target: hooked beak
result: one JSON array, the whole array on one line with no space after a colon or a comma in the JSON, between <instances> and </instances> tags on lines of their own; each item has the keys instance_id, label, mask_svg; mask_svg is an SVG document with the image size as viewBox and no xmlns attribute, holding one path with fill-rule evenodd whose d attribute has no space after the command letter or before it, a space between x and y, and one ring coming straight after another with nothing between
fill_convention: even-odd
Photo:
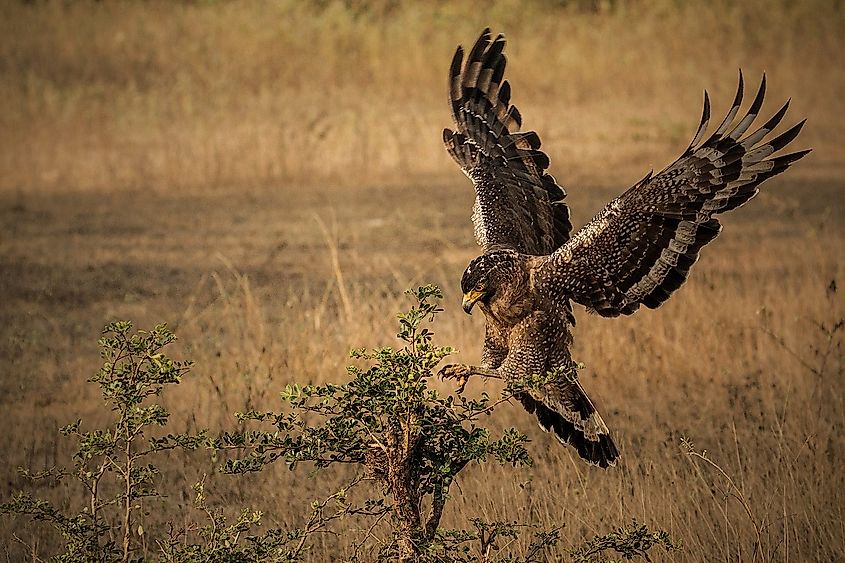
<instances>
[{"instance_id":1,"label":"hooked beak","mask_svg":"<svg viewBox=\"0 0 845 563\"><path fill-rule=\"evenodd\" d=\"M467 293L463 295L462 307L466 314L470 314L473 307L476 302L484 296L484 292L482 291L472 290Z\"/></svg>"}]
</instances>

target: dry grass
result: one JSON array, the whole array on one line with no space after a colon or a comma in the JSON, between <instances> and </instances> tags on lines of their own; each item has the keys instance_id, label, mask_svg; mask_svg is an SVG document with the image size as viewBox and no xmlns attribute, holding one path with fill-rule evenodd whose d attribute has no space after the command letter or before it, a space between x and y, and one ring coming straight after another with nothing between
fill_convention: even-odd
<instances>
[{"instance_id":1,"label":"dry grass","mask_svg":"<svg viewBox=\"0 0 845 563\"><path fill-rule=\"evenodd\" d=\"M477 361L482 321L461 313L455 280L474 251L467 239L466 186L458 177L455 184L432 187L424 193L389 189L360 189L353 205L337 207L327 200L334 191L262 193L231 204L231 194L150 198L143 194L30 197L20 206L4 205L3 221L13 233L3 252L4 412L12 433L4 444L6 495L23 484L12 471L18 464L39 468L63 461L68 451L54 427L80 416L94 424L102 415L92 389L80 383L96 366L95 337L100 326L112 318L131 318L144 325L167 319L181 337L181 353L198 361L195 377L170 397L175 428L230 427L234 410L277 407L276 392L289 382L342 380L346 352L351 346L391 343L392 313L405 307L401 289L431 280L447 288L447 310L437 327L440 340L463 349L461 360ZM812 322L830 322L844 315L841 294L825 294L831 279L842 280L844 237L839 184L775 182L754 204L727 219L726 233L707 250L690 283L661 310L612 321L579 314L575 355L588 365L583 381L600 402L621 443L625 462L608 473L586 467L537 428L518 406L503 408L491 423L518 426L532 436L536 469L516 472L479 466L460 480L445 525L462 525L472 514L564 524L568 543L633 518L668 529L687 546L679 560L698 561L704 553L721 560L749 560L756 530L739 503L721 496L722 478L707 466L695 467L680 449L680 437L687 436L723 466L747 498L773 560L833 560L845 553L841 461L845 459L842 350L833 351L821 376L812 374L826 343ZM266 509L272 521L291 526L303 516L299 505L324 493L338 476L291 474L281 468L256 478L214 478L213 495L231 507L247 503ZM201 454L174 460L166 469L166 488L175 499L163 514L178 517L189 484L216 465ZM331 229L335 223L349 318L328 247L315 214ZM578 210L595 208L608 191L596 187L597 200L585 190L572 200ZM402 193L401 204L386 210L379 202ZM455 208L437 204L453 194L463 203ZM780 345L767 332L783 337L789 348ZM479 381L468 392L481 392Z\"/></svg>"},{"instance_id":2,"label":"dry grass","mask_svg":"<svg viewBox=\"0 0 845 563\"><path fill-rule=\"evenodd\" d=\"M539 430L517 405L499 410L491 424L519 426L532 437L536 468L522 472L477 466L461 478L443 524L461 526L473 515L561 524L568 544L634 518L668 530L686 546L677 561L833 561L845 557L845 417L842 338L826 357L827 343L817 326L845 316L842 294L825 291L832 280L844 281L845 213L841 132L843 75L827 66L842 47L843 12L821 2L807 3L640 4L596 12L535 4L523 11L508 3L393 7L387 2L362 13L333 2L319 12L296 3L4 4L0 9L0 87L2 95L0 150L0 392L8 432L0 445L4 498L23 485L13 468L62 464L68 452L54 428L79 416L94 425L102 416L94 390L80 382L97 368L96 336L106 321L128 317L142 327L167 320L180 337L180 353L197 361L196 374L170 397L175 429L231 426L234 410L277 407L276 392L289 382L340 380L349 347L389 343L404 289L428 281L445 288L448 308L436 327L440 341L462 349L461 362L478 360L482 319L461 313L456 280L476 250L469 236L470 189L441 151L438 129L447 122L442 79L455 41L469 42L486 23L509 32L515 98L530 126L540 129L579 224L653 164L659 167L683 148L698 116L701 86L714 86L717 112L733 93L735 67L769 71L772 99L794 95L794 115L812 117L802 141L817 150L790 173L767 184L759 199L725 219L725 233L707 249L689 284L661 309L611 321L579 314L574 356L589 367L582 376L620 440L624 463L612 472L588 468ZM247 479L213 476L210 495L231 507L252 503L281 526L299 523L306 501L326 493L338 475L307 476L280 469ZM148 507L160 518L182 518L192 483L216 464L200 455L172 458L165 470L166 507ZM680 437L687 436L723 468L735 487L711 466L682 452ZM26 535L20 521L1 525L10 561L22 556L10 534ZM329 558L335 540L327 536L314 560ZM64 489L39 491L57 498L74 498ZM50 546L35 533L40 554Z\"/></svg>"},{"instance_id":3,"label":"dry grass","mask_svg":"<svg viewBox=\"0 0 845 563\"><path fill-rule=\"evenodd\" d=\"M624 181L675 156L696 123L703 88L710 88L718 112L732 99L737 67L745 69L752 84L762 70L770 72L772 104L796 93L795 114L809 116L812 125L803 139L817 148L816 167L842 162L845 75L830 62L845 48L845 10L826 1L675 2L665 1L620 3L616 8L579 9L579 2L394 3L389 1L309 4L292 0L250 2L62 2L27 4L6 1L0 8L0 128L0 190L172 189L270 185L282 179L317 184L326 180L351 185L454 173L440 142L440 130L448 119L444 103L446 69L456 42L470 43L485 24L506 32L511 39L509 75L528 126L539 129L561 174L571 182L594 178L598 170L613 181Z\"/></svg>"}]
</instances>

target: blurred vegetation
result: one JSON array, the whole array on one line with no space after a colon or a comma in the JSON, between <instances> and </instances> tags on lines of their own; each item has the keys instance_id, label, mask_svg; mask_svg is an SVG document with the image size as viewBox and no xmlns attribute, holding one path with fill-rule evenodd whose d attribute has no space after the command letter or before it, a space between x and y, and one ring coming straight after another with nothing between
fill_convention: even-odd
<instances>
[{"instance_id":1,"label":"blurred vegetation","mask_svg":"<svg viewBox=\"0 0 845 563\"><path fill-rule=\"evenodd\" d=\"M470 44L485 25L509 36L510 78L527 127L539 129L552 155L560 157L570 177L607 159L632 177L645 171L656 156L673 158L695 126L702 88L710 87L717 110L731 99L739 66L751 80L761 70L769 71L771 97L795 96L794 111L812 118L804 141L817 146L816 160L839 158L840 128L833 125L845 111L841 97L845 76L831 68L831 59L845 47L845 10L841 2L765 0L704 2L576 0L466 2L324 1L319 2L234 0L209 2L4 2L0 14L0 189L98 189L196 187L271 184L280 180L379 182L453 172L440 144L439 130L450 122L444 100L446 68L457 43ZM636 146L646 146L650 160L641 161Z\"/></svg>"}]
</instances>

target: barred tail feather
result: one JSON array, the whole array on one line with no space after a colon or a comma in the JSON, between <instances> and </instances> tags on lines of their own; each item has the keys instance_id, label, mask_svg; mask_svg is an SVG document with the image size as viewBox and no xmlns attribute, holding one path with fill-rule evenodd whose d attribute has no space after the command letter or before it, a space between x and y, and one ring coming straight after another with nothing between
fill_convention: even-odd
<instances>
[{"instance_id":1,"label":"barred tail feather","mask_svg":"<svg viewBox=\"0 0 845 563\"><path fill-rule=\"evenodd\" d=\"M614 467L620 454L604 421L579 384L566 384L565 396L558 400L553 396L558 394L557 390L541 398L528 393L521 394L517 397L528 412L536 416L539 425L545 432L552 432L561 443L573 446L581 458L591 464L603 468Z\"/></svg>"}]
</instances>

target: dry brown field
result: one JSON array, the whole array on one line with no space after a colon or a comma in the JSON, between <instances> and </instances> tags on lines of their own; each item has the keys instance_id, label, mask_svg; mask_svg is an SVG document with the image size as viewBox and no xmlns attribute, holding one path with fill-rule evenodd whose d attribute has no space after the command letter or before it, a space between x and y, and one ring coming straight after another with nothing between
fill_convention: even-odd
<instances>
[{"instance_id":1,"label":"dry brown field","mask_svg":"<svg viewBox=\"0 0 845 563\"><path fill-rule=\"evenodd\" d=\"M845 48L845 7L837 2L482 2L404 4L384 2L3 3L0 9L0 409L6 424L0 440L0 500L29 485L15 470L68 463L69 445L55 429L78 418L93 426L107 416L94 387L84 381L100 367L96 339L106 322L127 318L143 329L164 321L180 336L174 354L197 362L192 376L166 397L174 430L232 429L235 411L279 408L278 392L288 383L343 381L349 348L393 344L395 314L410 305L402 290L429 282L444 288L446 309L434 327L439 342L459 348L458 361L478 362L484 321L461 312L458 282L465 264L476 254L469 218L473 190L441 148L440 130L449 124L444 78L454 46L471 42L486 24L509 35L509 77L527 128L539 131L557 179L566 187L576 228L651 168L661 169L684 149L698 122L702 88L709 88L716 115L727 110L741 66L751 90L763 69L769 78L768 115L791 95L791 119L810 118L795 147L816 149L790 171L765 184L758 198L724 218L724 233L705 250L688 283L663 307L621 319L602 319L578 310L573 356L587 366L581 376L619 442L623 461L609 472L587 466L539 429L519 405L505 405L489 420L492 428L515 426L529 434L535 467L517 470L484 465L468 468L457 483L442 525L463 528L472 516L559 526L566 546L634 520L669 531L683 550L654 557L680 561L845 561L845 330L830 331L845 315L845 74L836 62ZM310 501L330 492L341 472L290 472L282 466L245 478L221 475L209 453L174 454L160 463L166 502L148 507L147 529L190 517L191 485L207 473L210 500L228 510L247 505L263 510L268 525L291 527L301 523ZM46 529L19 519L1 520L0 543L9 562L48 556L56 543ZM345 535L322 537L310 555L315 562L345 557ZM40 486L36 493L74 507L82 495L71 488ZM690 440L723 470L686 455L680 438ZM466 392L497 391L497 383L473 381Z\"/></svg>"}]
</instances>

